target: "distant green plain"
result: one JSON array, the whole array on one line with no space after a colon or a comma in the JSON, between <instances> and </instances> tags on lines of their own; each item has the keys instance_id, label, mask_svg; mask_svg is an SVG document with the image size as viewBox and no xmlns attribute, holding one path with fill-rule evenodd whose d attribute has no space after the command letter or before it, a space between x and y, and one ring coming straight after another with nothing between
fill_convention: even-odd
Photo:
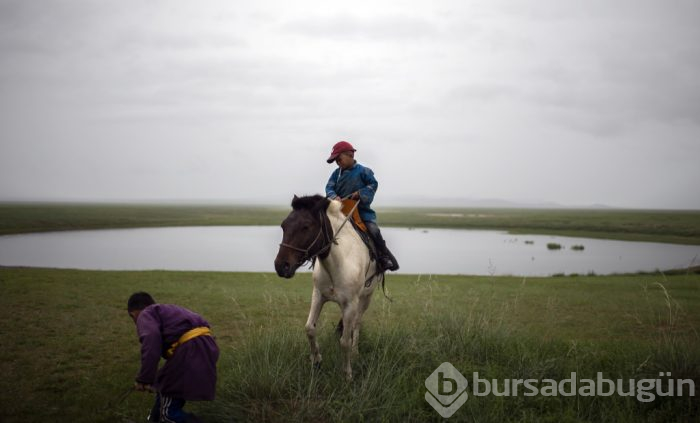
<instances>
[{"instance_id":1,"label":"distant green plain","mask_svg":"<svg viewBox=\"0 0 700 423\"><path fill-rule=\"evenodd\" d=\"M471 209L449 208L377 208L379 222L382 227L413 227L504 230L516 234L540 234L699 245L700 241L700 211L632 210L604 209ZM34 232L113 228L184 226L279 225L291 209L283 205L276 207L220 205L107 204L1 203L0 208L0 235Z\"/></svg>"}]
</instances>

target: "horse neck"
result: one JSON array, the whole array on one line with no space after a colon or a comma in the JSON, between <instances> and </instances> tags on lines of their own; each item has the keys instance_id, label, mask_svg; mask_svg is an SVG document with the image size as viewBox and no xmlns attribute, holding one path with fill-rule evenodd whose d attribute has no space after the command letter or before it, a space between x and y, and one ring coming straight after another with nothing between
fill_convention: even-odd
<instances>
[{"instance_id":1,"label":"horse neck","mask_svg":"<svg viewBox=\"0 0 700 423\"><path fill-rule=\"evenodd\" d=\"M343 251L350 246L352 242L362 242L357 234L356 234L351 222L343 223L346 222L345 216L341 213L333 213L329 208L327 215L333 231L334 239L344 241L332 246L330 250L329 258L334 261L342 261L347 258L347 254Z\"/></svg>"}]
</instances>

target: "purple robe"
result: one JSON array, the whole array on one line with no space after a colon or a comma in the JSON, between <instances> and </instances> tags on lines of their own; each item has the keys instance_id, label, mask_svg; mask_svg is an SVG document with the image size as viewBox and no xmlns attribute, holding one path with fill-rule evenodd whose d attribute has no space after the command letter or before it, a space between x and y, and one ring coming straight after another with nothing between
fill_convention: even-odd
<instances>
[{"instance_id":1,"label":"purple robe","mask_svg":"<svg viewBox=\"0 0 700 423\"><path fill-rule=\"evenodd\" d=\"M213 336L200 336L192 339L177 347L172 357L158 370L158 366L161 356L165 357L166 350L186 332L197 327L209 327L209 323L199 315L180 306L167 304L152 304L141 311L136 322L137 331L141 345L141 369L135 381L153 385L162 395L187 400L213 400L215 395L216 377L216 363L220 353Z\"/></svg>"}]
</instances>

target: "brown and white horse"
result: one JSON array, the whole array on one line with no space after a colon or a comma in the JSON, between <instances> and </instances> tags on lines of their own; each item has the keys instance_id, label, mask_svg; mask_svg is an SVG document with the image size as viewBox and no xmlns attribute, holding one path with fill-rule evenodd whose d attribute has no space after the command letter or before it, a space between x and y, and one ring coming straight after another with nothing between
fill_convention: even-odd
<instances>
[{"instance_id":1,"label":"brown and white horse","mask_svg":"<svg viewBox=\"0 0 700 423\"><path fill-rule=\"evenodd\" d=\"M352 379L351 359L357 355L360 325L363 314L369 306L371 297L377 283L381 279L381 275L377 275L376 262L371 259L367 248L351 224L344 224L346 217L341 211L341 203L318 195L299 198L295 196L292 202L292 211L282 223L283 237L275 262L275 268L279 277L292 278L299 267L310 260L316 260L313 271L313 286L310 310L305 328L311 350L311 360L314 367L319 368L322 358L316 338L316 325L323 305L330 300L340 306L342 316L341 321L342 332L340 343L344 356L343 366L347 380Z\"/></svg>"}]
</instances>

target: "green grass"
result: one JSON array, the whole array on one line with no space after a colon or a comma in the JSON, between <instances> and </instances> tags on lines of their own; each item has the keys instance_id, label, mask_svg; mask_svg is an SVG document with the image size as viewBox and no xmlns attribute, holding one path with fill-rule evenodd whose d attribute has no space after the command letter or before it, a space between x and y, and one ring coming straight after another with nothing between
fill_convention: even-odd
<instances>
[{"instance_id":1,"label":"green grass","mask_svg":"<svg viewBox=\"0 0 700 423\"><path fill-rule=\"evenodd\" d=\"M289 281L264 273L171 272L111 272L13 268L0 268L0 331L2 342L0 350L0 422L142 422L151 404L151 395L133 392L120 403L113 403L131 384L139 364L139 347L134 327L125 310L126 298L136 290L148 290L158 301L177 303L202 313L211 323L221 350L217 399L210 403L192 403L189 407L208 422L256 421L442 421L424 399L424 381L441 362L449 361L467 376L477 371L482 378L541 378L566 379L573 370L582 378L594 378L599 370L611 379L657 377L659 371L671 371L674 378L691 378L700 388L700 340L696 330L700 321L700 274L593 276L539 278L389 275L387 281L391 303L377 291L364 321L353 383L347 384L341 375L339 346L333 330L339 316L338 307L329 302L321 316L319 331L324 364L320 372L311 371L303 325L309 308L310 274L301 274ZM487 397L471 397L451 419L455 421L691 421L700 414L699 402L694 398L659 397L653 403L642 403L628 397Z\"/></svg>"},{"instance_id":2,"label":"green grass","mask_svg":"<svg viewBox=\"0 0 700 423\"><path fill-rule=\"evenodd\" d=\"M601 210L574 210L568 209L546 210L522 209L456 209L426 208L421 209L393 208L378 208L379 223L384 226L507 230L512 233L545 234L598 238L690 244L700 245L700 211ZM54 204L44 203L0 203L0 234L65 230L167 226L256 225L278 225L289 212L289 207L282 205L278 207L178 205Z\"/></svg>"},{"instance_id":3,"label":"green grass","mask_svg":"<svg viewBox=\"0 0 700 423\"><path fill-rule=\"evenodd\" d=\"M70 230L114 228L186 226L251 225L279 225L289 211L282 208L274 208L239 206L172 205L98 204L20 203L0 203L0 234Z\"/></svg>"}]
</instances>

